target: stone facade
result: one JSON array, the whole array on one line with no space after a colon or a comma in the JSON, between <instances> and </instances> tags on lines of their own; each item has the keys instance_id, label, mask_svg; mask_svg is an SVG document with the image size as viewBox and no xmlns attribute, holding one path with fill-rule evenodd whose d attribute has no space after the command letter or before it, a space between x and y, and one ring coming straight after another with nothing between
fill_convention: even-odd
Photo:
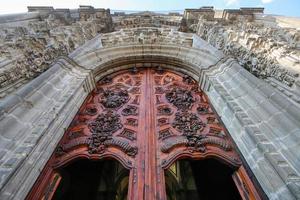
<instances>
[{"instance_id":1,"label":"stone facade","mask_svg":"<svg viewBox=\"0 0 300 200\"><path fill-rule=\"evenodd\" d=\"M110 14L109 10L94 8L90 6L82 6L77 10L55 9L51 7L28 7L29 13L7 16L0 16L0 182L0 199L24 199L68 126L85 98L94 87L96 82L106 75L121 69L145 67L161 67L183 72L198 80L201 88L206 93L260 184L269 199L300 199L300 77L300 20L286 17L264 15L262 8L243 8L235 10L225 10L220 14L211 7L205 7L198 9L186 9L184 15L173 13L168 15L145 12L128 15L121 12Z\"/></svg>"}]
</instances>

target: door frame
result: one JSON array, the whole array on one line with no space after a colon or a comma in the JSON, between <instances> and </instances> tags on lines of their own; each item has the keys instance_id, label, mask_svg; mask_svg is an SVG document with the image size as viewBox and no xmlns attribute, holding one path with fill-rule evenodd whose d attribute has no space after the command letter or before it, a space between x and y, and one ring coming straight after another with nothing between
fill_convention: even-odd
<instances>
[{"instance_id":1,"label":"door frame","mask_svg":"<svg viewBox=\"0 0 300 200\"><path fill-rule=\"evenodd\" d=\"M112 152L107 152L103 154L91 154L86 151L78 151L82 147L80 139L73 142L77 146L74 154L66 157L62 160L58 160L59 155L64 153L65 149L60 145L58 145L55 151L52 155L35 184L34 185L26 199L51 199L57 188L61 179L59 173L59 169L72 162L75 162L79 159L85 159L96 160L108 158L115 159L121 163L125 168L130 170L129 181L131 183L137 182L137 176L138 170L133 163L134 157L133 159L129 159L121 154ZM205 153L201 152L178 152L169 157L168 160L162 160L160 178L163 186L159 190L165 190L164 185L164 169L167 169L174 162L179 159L188 158L195 160L210 158L214 158L229 165L237 170L233 175L233 179L243 199L261 199L261 198L256 188L249 177L236 151L234 151L235 158L234 159L221 150L217 150L214 152ZM79 110L78 114L81 112L88 106L91 94L95 95L96 91L93 91L86 99ZM128 194L133 196L134 191L132 184L130 184ZM213 108L204 92L202 95L207 98L209 106L213 109ZM128 70L116 72L118 74L128 73ZM102 79L101 78L102 83L109 80L104 79L111 76L109 75ZM167 71L176 74L184 74L174 71L169 70ZM166 198L165 194L160 196L162 200ZM222 125L227 135L229 135L224 125ZM64 137L60 143L61 145L64 141ZM134 69L129 73L135 73ZM221 123L221 121L218 116L217 117ZM139 197L135 199L139 199Z\"/></svg>"}]
</instances>

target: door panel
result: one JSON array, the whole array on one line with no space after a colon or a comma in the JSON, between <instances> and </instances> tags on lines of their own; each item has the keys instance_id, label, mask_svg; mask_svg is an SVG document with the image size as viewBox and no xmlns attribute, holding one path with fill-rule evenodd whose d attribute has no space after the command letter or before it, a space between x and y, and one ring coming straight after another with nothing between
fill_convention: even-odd
<instances>
[{"instance_id":1,"label":"door panel","mask_svg":"<svg viewBox=\"0 0 300 200\"><path fill-rule=\"evenodd\" d=\"M164 171L179 159L187 158L197 160L211 158L218 160L235 170L243 166L227 132L220 122L218 117L214 112L206 96L198 87L197 82L187 75L159 69L146 68L144 69L123 71L107 76L98 82L96 88L87 98L60 142L56 150L46 166L42 174L48 174L48 176L40 176L39 180L41 184L36 184L27 199L32 199L31 194L35 191L45 191L49 182L50 174L57 173L71 162L82 159L98 160L104 158L116 158L125 168L130 169L128 199L140 200L167 199ZM254 192L253 185L247 184L252 188L247 191Z\"/></svg>"}]
</instances>

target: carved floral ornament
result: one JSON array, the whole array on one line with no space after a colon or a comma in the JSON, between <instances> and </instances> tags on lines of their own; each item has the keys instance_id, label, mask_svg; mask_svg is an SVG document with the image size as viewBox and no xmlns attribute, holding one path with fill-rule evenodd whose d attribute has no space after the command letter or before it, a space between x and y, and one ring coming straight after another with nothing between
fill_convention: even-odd
<instances>
[{"instance_id":1,"label":"carved floral ornament","mask_svg":"<svg viewBox=\"0 0 300 200\"><path fill-rule=\"evenodd\" d=\"M168 91L165 96L167 100L179 109L181 110L185 110L191 108L192 104L196 101L194 99L191 91L176 87L175 87Z\"/></svg>"},{"instance_id":2,"label":"carved floral ornament","mask_svg":"<svg viewBox=\"0 0 300 200\"><path fill-rule=\"evenodd\" d=\"M71 151L73 149L83 146L87 146L87 151L90 155L105 154L103 153L113 152L110 147L115 147L129 156L134 157L138 151L137 147L135 146L136 134L135 130L138 125L138 120L136 117L138 113L138 103L134 106L130 104L126 105L130 100L130 96L135 96L127 91L137 87L132 85L127 87L128 83L124 83L128 80L122 76L117 79L115 79L110 76L109 75L107 79L103 79L98 82L97 88L90 99L84 106L81 113L77 116L73 124L73 126L67 134L66 141L60 144L56 151L56 156L60 157ZM76 134L76 137L69 137L76 130L80 130L80 134ZM114 153L119 156L121 153Z\"/></svg>"},{"instance_id":3,"label":"carved floral ornament","mask_svg":"<svg viewBox=\"0 0 300 200\"><path fill-rule=\"evenodd\" d=\"M159 105L157 108L157 115L165 117L158 120L158 123L162 128L158 133L158 137L162 142L161 151L164 153L171 153L171 150L177 146L186 145L188 152L196 152L205 153L207 149L207 145L217 147L225 151L231 151L231 145L227 140L227 138L223 131L223 129L214 116L208 103L205 99L206 98L197 87L197 82L192 79L191 77L186 75L182 76L182 82L177 82L176 77L169 78L169 74L164 76L167 77L171 80L167 83L172 85L165 86L169 88L162 87L159 91L157 89L155 94L161 95L159 94L165 95L167 102L171 105ZM161 120L170 121L170 127L168 127L167 123L159 123ZM172 128L179 132L176 134L173 133ZM177 110L174 116L172 110ZM160 84L158 80L156 84ZM164 94L160 92L164 90Z\"/></svg>"},{"instance_id":4,"label":"carved floral ornament","mask_svg":"<svg viewBox=\"0 0 300 200\"><path fill-rule=\"evenodd\" d=\"M57 155L62 156L77 145L83 145L88 148L85 150L92 156L115 152L118 156L122 152L133 158L138 152L137 144L140 133L137 132L140 123L139 119L140 103L139 96L148 92L148 89L142 89L133 82L127 80L135 80L134 77L139 75L129 72L124 75L118 75L113 78L111 76L105 81L101 80L95 93L93 93L94 97L86 104L82 112L83 118L79 116L78 121L84 119L84 123L74 125L76 126L82 126L86 125L86 129L78 127L74 130L81 130L80 133L68 138L70 142L63 144L57 148ZM191 152L204 153L212 146L217 147L225 152L231 150L231 145L215 117L214 117L210 107L202 92L195 88L196 82L190 76L178 76L165 71L160 74L151 73L154 77L153 86L156 95L155 100L158 96L161 101L156 101L155 108L157 115L156 122L157 128L157 138L162 146L158 150L164 153L171 153L171 149L179 145L187 147L187 151ZM117 147L121 152L116 153L113 147ZM140 92L132 92L133 89ZM141 81L141 85L146 84Z\"/></svg>"},{"instance_id":5,"label":"carved floral ornament","mask_svg":"<svg viewBox=\"0 0 300 200\"><path fill-rule=\"evenodd\" d=\"M180 132L185 136L189 136L197 134L198 131L202 131L204 129L205 125L199 118L196 114L185 111L186 112L178 112L176 113L175 118L172 124L173 128L177 129Z\"/></svg>"},{"instance_id":6,"label":"carved floral ornament","mask_svg":"<svg viewBox=\"0 0 300 200\"><path fill-rule=\"evenodd\" d=\"M128 90L119 89L121 90L115 90L107 89L109 90L104 90L102 95L101 96L99 101L107 108L117 108L121 106L126 103L129 99L129 95L127 91Z\"/></svg>"}]
</instances>

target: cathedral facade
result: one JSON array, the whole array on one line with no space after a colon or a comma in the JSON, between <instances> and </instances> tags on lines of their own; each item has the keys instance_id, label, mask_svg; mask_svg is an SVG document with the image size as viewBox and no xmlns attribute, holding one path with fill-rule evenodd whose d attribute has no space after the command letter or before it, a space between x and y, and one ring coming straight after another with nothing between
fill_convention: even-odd
<instances>
[{"instance_id":1,"label":"cathedral facade","mask_svg":"<svg viewBox=\"0 0 300 200\"><path fill-rule=\"evenodd\" d=\"M175 13L162 14L147 11L134 13L112 12L108 9L100 9L89 6L81 6L77 9L55 9L51 7L28 7L28 13L0 16L0 199L176 199L300 199L300 19L264 14L264 8L248 8L216 10L212 7L203 7L196 9L185 9L183 14Z\"/></svg>"}]
</instances>

